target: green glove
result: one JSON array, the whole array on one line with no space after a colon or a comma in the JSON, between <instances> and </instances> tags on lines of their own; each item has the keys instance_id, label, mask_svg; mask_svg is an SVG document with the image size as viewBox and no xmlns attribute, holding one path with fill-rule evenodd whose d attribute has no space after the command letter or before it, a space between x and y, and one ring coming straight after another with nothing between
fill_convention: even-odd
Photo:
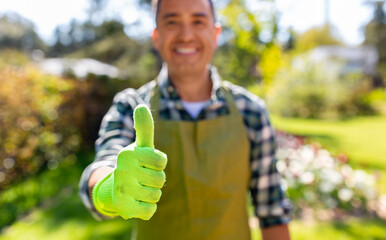
<instances>
[{"instance_id":1,"label":"green glove","mask_svg":"<svg viewBox=\"0 0 386 240\"><path fill-rule=\"evenodd\" d=\"M154 123L149 109L144 105L138 105L134 111L134 127L136 131L136 141L132 144L122 149L118 155L116 169L94 186L92 194L93 203L97 210L103 214L109 216L120 216L125 219L134 218L139 218L145 220L149 220L154 214L157 208L156 204L159 200L162 193L160 189L163 187L166 177L163 170L166 166L167 162L167 155L155 149L154 148Z\"/></svg>"}]
</instances>

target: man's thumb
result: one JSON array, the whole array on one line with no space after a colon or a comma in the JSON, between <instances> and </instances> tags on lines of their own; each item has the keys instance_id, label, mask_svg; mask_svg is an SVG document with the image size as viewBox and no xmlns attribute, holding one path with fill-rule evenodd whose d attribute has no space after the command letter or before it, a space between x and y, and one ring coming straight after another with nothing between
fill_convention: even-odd
<instances>
[{"instance_id":1,"label":"man's thumb","mask_svg":"<svg viewBox=\"0 0 386 240\"><path fill-rule=\"evenodd\" d=\"M146 105L142 104L140 104L135 108L134 113L134 127L136 131L136 145L140 147L147 147L154 148L154 125L152 116L150 111Z\"/></svg>"}]
</instances>

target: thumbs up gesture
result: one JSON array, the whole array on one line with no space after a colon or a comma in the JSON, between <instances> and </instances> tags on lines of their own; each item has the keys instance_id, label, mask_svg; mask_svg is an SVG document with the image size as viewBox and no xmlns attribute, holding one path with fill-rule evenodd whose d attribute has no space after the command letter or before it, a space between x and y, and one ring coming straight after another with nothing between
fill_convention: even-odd
<instances>
[{"instance_id":1,"label":"thumbs up gesture","mask_svg":"<svg viewBox=\"0 0 386 240\"><path fill-rule=\"evenodd\" d=\"M134 127L136 131L136 141L132 144L122 149L118 155L117 160L117 165L115 170L95 185L93 191L93 202L97 210L106 215L111 216L120 215L123 219L138 218L148 220L153 216L157 208L156 204L159 200L162 193L160 189L163 187L166 177L164 172L167 162L167 155L155 149L154 148L154 123L149 109L144 105L138 105L134 111Z\"/></svg>"}]
</instances>

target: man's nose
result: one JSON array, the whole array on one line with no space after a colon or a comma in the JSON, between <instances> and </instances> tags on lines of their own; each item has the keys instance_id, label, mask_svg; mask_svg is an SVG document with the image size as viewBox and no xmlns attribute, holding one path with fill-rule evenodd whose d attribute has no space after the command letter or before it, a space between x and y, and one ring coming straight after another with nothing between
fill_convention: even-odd
<instances>
[{"instance_id":1,"label":"man's nose","mask_svg":"<svg viewBox=\"0 0 386 240\"><path fill-rule=\"evenodd\" d=\"M189 24L184 24L181 26L180 35L180 39L185 42L188 41L192 40L192 39L194 35L193 29L191 25Z\"/></svg>"}]
</instances>

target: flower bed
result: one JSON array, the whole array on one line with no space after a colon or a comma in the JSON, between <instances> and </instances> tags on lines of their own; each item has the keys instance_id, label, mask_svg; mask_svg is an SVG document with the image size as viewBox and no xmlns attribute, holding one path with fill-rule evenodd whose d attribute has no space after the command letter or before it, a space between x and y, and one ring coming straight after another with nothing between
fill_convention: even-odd
<instances>
[{"instance_id":1,"label":"flower bed","mask_svg":"<svg viewBox=\"0 0 386 240\"><path fill-rule=\"evenodd\" d=\"M359 169L353 169L348 163L348 159L344 154L334 157L326 150L321 148L319 144L304 144L304 138L289 135L282 132L277 132L277 139L278 147L277 156L278 160L277 165L277 169L283 177L282 184L295 206L295 214L298 216L303 216L311 211L313 216L318 218L329 217L337 217L349 214L355 215L374 214L381 218L386 219L386 195L382 195L377 188L377 176L368 173Z\"/></svg>"}]
</instances>

